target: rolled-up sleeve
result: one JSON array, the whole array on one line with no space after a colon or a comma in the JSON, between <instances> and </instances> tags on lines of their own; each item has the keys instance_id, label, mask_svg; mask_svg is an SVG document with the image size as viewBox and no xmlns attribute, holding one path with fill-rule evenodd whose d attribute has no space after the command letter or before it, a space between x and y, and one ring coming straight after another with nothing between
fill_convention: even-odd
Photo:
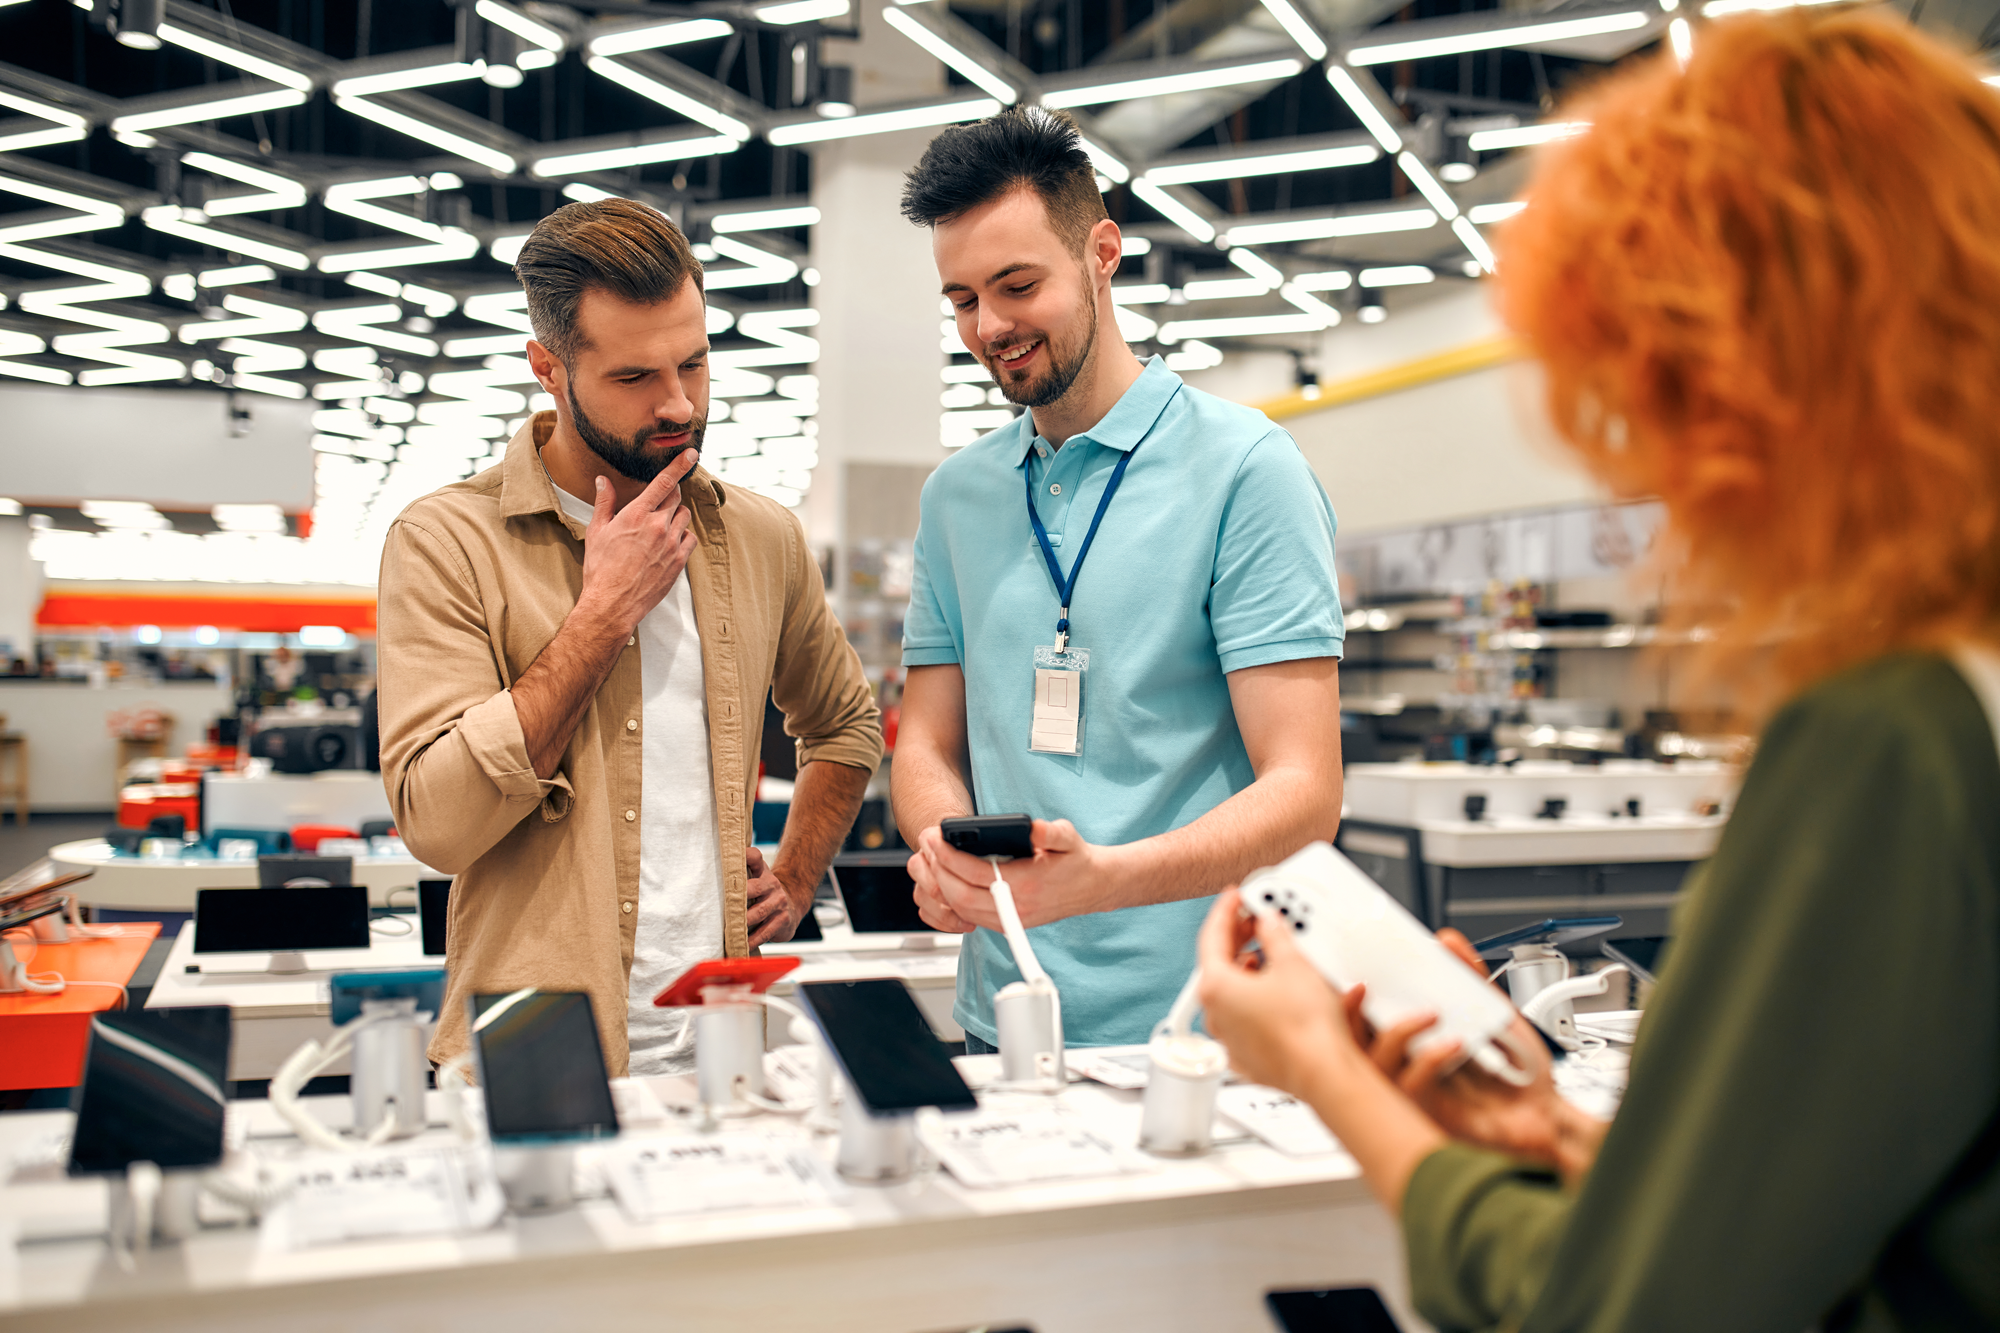
<instances>
[{"instance_id":1,"label":"rolled-up sleeve","mask_svg":"<svg viewBox=\"0 0 2000 1333\"><path fill-rule=\"evenodd\" d=\"M406 517L392 526L385 541L378 595L378 683L384 787L400 834L420 861L454 875L489 850L533 810L552 822L568 813L574 794L566 775L536 776L472 573L449 542Z\"/></svg>"},{"instance_id":2,"label":"rolled-up sleeve","mask_svg":"<svg viewBox=\"0 0 2000 1333\"><path fill-rule=\"evenodd\" d=\"M772 681L772 698L785 717L785 732L795 739L799 766L825 760L873 772L884 750L880 713L861 664L827 602L823 581L795 519L788 533L789 554L785 612Z\"/></svg>"}]
</instances>

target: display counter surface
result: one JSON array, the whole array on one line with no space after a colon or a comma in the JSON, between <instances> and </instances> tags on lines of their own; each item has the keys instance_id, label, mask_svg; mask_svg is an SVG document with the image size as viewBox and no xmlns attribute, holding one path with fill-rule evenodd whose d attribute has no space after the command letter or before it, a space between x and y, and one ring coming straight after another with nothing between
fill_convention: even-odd
<instances>
[{"instance_id":1,"label":"display counter surface","mask_svg":"<svg viewBox=\"0 0 2000 1333\"><path fill-rule=\"evenodd\" d=\"M118 852L99 837L57 845L48 853L59 869L94 872L74 889L80 901L89 907L131 911L193 912L197 889L223 887L258 887L258 864L253 860L222 860L206 854L186 854L172 858L139 857ZM419 879L447 877L409 856L366 855L354 857L354 880L368 889L372 906L387 906L390 890L413 888Z\"/></svg>"},{"instance_id":2,"label":"display counter surface","mask_svg":"<svg viewBox=\"0 0 2000 1333\"><path fill-rule=\"evenodd\" d=\"M307 972L276 974L266 971L269 955L197 956L193 951L193 922L182 924L145 1004L149 1009L225 1004L231 1007L233 1036L229 1074L232 1080L268 1079L306 1040L325 1040L331 1032L329 979L336 972L443 968L444 957L424 955L414 913L379 919L370 949L306 951ZM842 925L831 925L824 942L770 947L771 954L796 952L805 961L772 989L781 996L790 995L798 983L893 976L903 979L940 1040L962 1040L963 1034L951 1018L956 983L957 937L941 937L950 943L920 952L880 946L881 938L855 934ZM791 1040L780 1024L771 1025L774 1045ZM344 1060L327 1071L336 1075L349 1072ZM409 933L387 933L407 923Z\"/></svg>"},{"instance_id":3,"label":"display counter surface","mask_svg":"<svg viewBox=\"0 0 2000 1333\"><path fill-rule=\"evenodd\" d=\"M1727 823L1726 815L1650 815L1630 819L1572 813L1559 820L1512 816L1476 822L1461 820L1419 820L1414 826L1421 831L1424 860L1430 864L1459 868L1502 866L1695 861L1711 856Z\"/></svg>"},{"instance_id":4,"label":"display counter surface","mask_svg":"<svg viewBox=\"0 0 2000 1333\"><path fill-rule=\"evenodd\" d=\"M850 1186L822 1205L699 1213L667 1222L635 1223L608 1197L457 1238L407 1238L288 1251L249 1226L209 1228L185 1243L141 1253L125 1272L101 1237L107 1188L42 1165L0 1187L0 1326L59 1323L68 1333L145 1328L154 1333L382 1328L444 1333L581 1328L637 1331L765 1328L894 1333L1026 1325L1041 1333L1136 1329L1269 1332L1261 1296L1269 1289L1375 1284L1406 1327L1420 1327L1407 1308L1400 1239L1344 1154L1292 1158L1244 1138L1192 1159L1153 1159L1140 1175L974 1190L941 1172L891 1187ZM1105 1135L1136 1142L1141 1095L1077 1082L1055 1100ZM69 1112L0 1115L0 1160L67 1127ZM788 1117L763 1115L725 1123L720 1133L773 1135L804 1143L829 1163L837 1145ZM296 1143L264 1102L232 1104L259 1156L295 1152ZM692 1100L691 1079L653 1079L646 1084L668 1106ZM672 1121L628 1129L622 1141L648 1135L685 1140L697 1132ZM349 1118L345 1097L306 1099L332 1125ZM972 1079L996 1056L962 1062Z\"/></svg>"}]
</instances>

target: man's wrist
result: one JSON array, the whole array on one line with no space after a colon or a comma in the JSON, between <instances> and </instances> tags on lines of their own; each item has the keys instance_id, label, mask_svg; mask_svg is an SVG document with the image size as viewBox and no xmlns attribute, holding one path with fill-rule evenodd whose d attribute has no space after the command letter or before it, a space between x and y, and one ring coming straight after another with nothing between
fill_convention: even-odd
<instances>
[{"instance_id":1,"label":"man's wrist","mask_svg":"<svg viewBox=\"0 0 2000 1333\"><path fill-rule=\"evenodd\" d=\"M622 609L610 600L593 596L586 588L574 606L565 624L592 642L613 643L631 637L635 627L622 613Z\"/></svg>"}]
</instances>

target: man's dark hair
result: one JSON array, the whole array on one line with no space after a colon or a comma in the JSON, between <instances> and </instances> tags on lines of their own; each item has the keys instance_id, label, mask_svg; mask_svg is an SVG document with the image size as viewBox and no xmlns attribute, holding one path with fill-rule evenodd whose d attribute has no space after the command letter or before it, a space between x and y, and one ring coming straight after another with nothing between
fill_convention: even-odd
<instances>
[{"instance_id":1,"label":"man's dark hair","mask_svg":"<svg viewBox=\"0 0 2000 1333\"><path fill-rule=\"evenodd\" d=\"M596 288L633 303L654 304L673 298L691 277L700 289L702 270L680 228L658 211L629 199L616 198L567 204L544 217L524 243L513 268L528 297L528 314L536 340L567 366L586 343L577 329L577 311L584 292Z\"/></svg>"},{"instance_id":2,"label":"man's dark hair","mask_svg":"<svg viewBox=\"0 0 2000 1333\"><path fill-rule=\"evenodd\" d=\"M1063 112L1037 107L1011 107L985 120L944 130L931 141L918 165L907 175L901 210L916 225L934 227L1017 189L1028 188L1038 196L1058 237L1081 255L1093 226L1108 216L1095 181L1095 171L1073 119Z\"/></svg>"}]
</instances>

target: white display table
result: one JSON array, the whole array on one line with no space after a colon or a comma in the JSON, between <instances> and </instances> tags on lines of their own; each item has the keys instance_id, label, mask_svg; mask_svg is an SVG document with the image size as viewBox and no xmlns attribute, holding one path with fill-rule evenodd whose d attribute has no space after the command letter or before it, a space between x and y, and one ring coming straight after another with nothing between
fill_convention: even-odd
<instances>
[{"instance_id":1,"label":"white display table","mask_svg":"<svg viewBox=\"0 0 2000 1333\"><path fill-rule=\"evenodd\" d=\"M260 971L269 961L265 954L198 958L193 952L193 923L181 926L146 1003L148 1009L227 1004L232 1010L231 1080L268 1079L303 1042L330 1035L329 977L335 972L443 968L444 958L424 955L414 913L377 920L410 924L410 934L376 934L369 950L308 951L306 973L276 974ZM877 936L857 935L843 925L824 926L826 941L769 947L767 954L798 954L805 962L773 989L780 996L790 996L798 983L892 976L904 979L940 1040L963 1040L963 1033L950 1016L955 993L958 937L941 935L941 946L920 952L880 946ZM791 1041L781 1024L772 1024L770 1036L773 1045ZM337 1075L349 1072L344 1060L327 1071Z\"/></svg>"},{"instance_id":2,"label":"white display table","mask_svg":"<svg viewBox=\"0 0 2000 1333\"><path fill-rule=\"evenodd\" d=\"M1191 1160L1158 1160L1147 1174L982 1190L967 1189L943 1172L900 1187L850 1187L844 1198L816 1206L712 1213L641 1225L603 1197L551 1215L506 1220L495 1230L450 1239L404 1239L281 1252L247 1226L208 1229L185 1243L140 1254L132 1272L122 1271L100 1235L55 1237L103 1226L105 1187L100 1181L69 1181L49 1166L0 1188L0 1324L125 1333L259 1333L374 1329L453 1333L538 1333L575 1327L601 1333L765 1329L906 1333L1026 1325L1041 1333L1097 1333L1112 1329L1270 1333L1262 1295L1272 1288L1376 1285L1407 1330L1423 1328L1408 1309L1400 1237L1343 1154L1295 1158L1243 1139ZM1140 1095L1078 1082L1059 1099L1108 1137L1136 1142ZM68 1111L0 1116L0 1159L68 1124ZM287 1152L281 1128L262 1103L235 1103L262 1153ZM764 1115L725 1124L723 1131L811 1138L795 1118ZM648 1080L662 1103L686 1102L688 1080ZM347 1120L346 1099L307 1099L330 1124ZM830 1161L835 1140L820 1136L812 1149ZM11 1244L8 1232L46 1238Z\"/></svg>"},{"instance_id":3,"label":"white display table","mask_svg":"<svg viewBox=\"0 0 2000 1333\"><path fill-rule=\"evenodd\" d=\"M193 913L197 889L224 887L258 887L256 860L221 860L201 852L172 858L148 858L119 853L101 839L88 839L55 846L48 854L60 870L91 870L94 875L74 888L79 900L87 906L125 911ZM371 905L388 906L391 889L413 889L419 879L448 878L411 857L372 855L354 856L354 882L368 888Z\"/></svg>"}]
</instances>

